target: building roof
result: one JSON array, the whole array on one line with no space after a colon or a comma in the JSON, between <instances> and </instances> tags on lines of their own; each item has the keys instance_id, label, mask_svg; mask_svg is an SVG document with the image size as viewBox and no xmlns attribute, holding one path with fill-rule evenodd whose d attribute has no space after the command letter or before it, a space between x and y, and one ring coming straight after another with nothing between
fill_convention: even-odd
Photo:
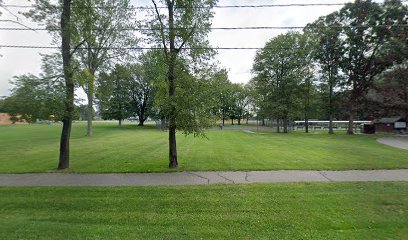
<instances>
[{"instance_id":1,"label":"building roof","mask_svg":"<svg viewBox=\"0 0 408 240\"><path fill-rule=\"evenodd\" d=\"M391 117L389 118L382 118L375 121L377 123L384 123L388 124L389 123L401 122L405 122L405 119L401 117Z\"/></svg>"}]
</instances>

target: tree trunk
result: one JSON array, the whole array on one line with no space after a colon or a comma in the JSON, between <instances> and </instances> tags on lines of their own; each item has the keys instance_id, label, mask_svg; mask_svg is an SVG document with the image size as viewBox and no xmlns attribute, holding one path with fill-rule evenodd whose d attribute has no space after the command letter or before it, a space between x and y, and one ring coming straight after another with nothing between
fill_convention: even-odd
<instances>
[{"instance_id":1,"label":"tree trunk","mask_svg":"<svg viewBox=\"0 0 408 240\"><path fill-rule=\"evenodd\" d=\"M349 110L349 120L347 134L351 135L354 134L353 125L353 116L354 118L353 114L354 116L353 109L353 103L350 103Z\"/></svg>"},{"instance_id":2,"label":"tree trunk","mask_svg":"<svg viewBox=\"0 0 408 240\"><path fill-rule=\"evenodd\" d=\"M66 92L65 107L65 112L63 118L63 127L61 135L60 144L60 149L58 169L64 169L69 168L70 152L70 137L72 125L72 117L74 109L74 90L73 73L71 65L70 37L71 19L71 0L63 0L63 8L61 16L62 42L62 47L61 47L63 62L63 69L66 86L65 87Z\"/></svg>"},{"instance_id":3,"label":"tree trunk","mask_svg":"<svg viewBox=\"0 0 408 240\"><path fill-rule=\"evenodd\" d=\"M168 74L169 88L170 103L169 122L169 168L177 168L178 166L177 156L176 139L176 108L174 100L175 94L175 56L176 55L172 54L173 59L169 64L169 70Z\"/></svg>"},{"instance_id":4,"label":"tree trunk","mask_svg":"<svg viewBox=\"0 0 408 240\"><path fill-rule=\"evenodd\" d=\"M329 134L334 134L333 127L333 95L333 87L332 80L329 80ZM330 73L330 78L332 77Z\"/></svg>"},{"instance_id":5,"label":"tree trunk","mask_svg":"<svg viewBox=\"0 0 408 240\"><path fill-rule=\"evenodd\" d=\"M277 119L277 133L280 133L280 119Z\"/></svg>"},{"instance_id":6,"label":"tree trunk","mask_svg":"<svg viewBox=\"0 0 408 240\"><path fill-rule=\"evenodd\" d=\"M247 114L246 123L247 125L249 121L249 116Z\"/></svg>"},{"instance_id":7,"label":"tree trunk","mask_svg":"<svg viewBox=\"0 0 408 240\"><path fill-rule=\"evenodd\" d=\"M122 119L119 119L119 127L123 126L122 125Z\"/></svg>"},{"instance_id":8,"label":"tree trunk","mask_svg":"<svg viewBox=\"0 0 408 240\"><path fill-rule=\"evenodd\" d=\"M261 126L265 126L265 119L263 118L262 117Z\"/></svg>"},{"instance_id":9,"label":"tree trunk","mask_svg":"<svg viewBox=\"0 0 408 240\"><path fill-rule=\"evenodd\" d=\"M222 126L226 125L225 124L225 118L223 116L222 121Z\"/></svg>"},{"instance_id":10,"label":"tree trunk","mask_svg":"<svg viewBox=\"0 0 408 240\"><path fill-rule=\"evenodd\" d=\"M177 168L178 166L177 156L176 137L176 128L174 127L170 127L169 130L169 157L170 159L169 164L169 168Z\"/></svg>"},{"instance_id":11,"label":"tree trunk","mask_svg":"<svg viewBox=\"0 0 408 240\"><path fill-rule=\"evenodd\" d=\"M88 90L87 99L88 97L88 104L87 109L88 113L87 120L87 136L91 137L93 134L92 124L93 118L93 93L90 92L90 90Z\"/></svg>"},{"instance_id":12,"label":"tree trunk","mask_svg":"<svg viewBox=\"0 0 408 240\"><path fill-rule=\"evenodd\" d=\"M329 118L329 134L334 134L333 127L333 115L334 114L330 113Z\"/></svg>"},{"instance_id":13,"label":"tree trunk","mask_svg":"<svg viewBox=\"0 0 408 240\"><path fill-rule=\"evenodd\" d=\"M166 128L166 121L165 117L161 117L161 120L160 127L163 132Z\"/></svg>"},{"instance_id":14,"label":"tree trunk","mask_svg":"<svg viewBox=\"0 0 408 240\"><path fill-rule=\"evenodd\" d=\"M231 117L232 125L234 125L234 119L232 118Z\"/></svg>"},{"instance_id":15,"label":"tree trunk","mask_svg":"<svg viewBox=\"0 0 408 240\"><path fill-rule=\"evenodd\" d=\"M284 127L283 131L284 133L288 133L288 120L289 119L285 118L283 124L284 124L283 127Z\"/></svg>"},{"instance_id":16,"label":"tree trunk","mask_svg":"<svg viewBox=\"0 0 408 240\"><path fill-rule=\"evenodd\" d=\"M65 169L69 168L70 148L70 137L72 126L72 121L69 117L65 117L67 118L63 120L63 127L60 142L60 153L59 160L58 169Z\"/></svg>"},{"instance_id":17,"label":"tree trunk","mask_svg":"<svg viewBox=\"0 0 408 240\"><path fill-rule=\"evenodd\" d=\"M307 114L305 116L305 133L309 133L309 120Z\"/></svg>"},{"instance_id":18,"label":"tree trunk","mask_svg":"<svg viewBox=\"0 0 408 240\"><path fill-rule=\"evenodd\" d=\"M404 83L404 95L405 111L405 120L408 121L408 87L406 83Z\"/></svg>"},{"instance_id":19,"label":"tree trunk","mask_svg":"<svg viewBox=\"0 0 408 240\"><path fill-rule=\"evenodd\" d=\"M238 125L241 125L241 118L238 118Z\"/></svg>"},{"instance_id":20,"label":"tree trunk","mask_svg":"<svg viewBox=\"0 0 408 240\"><path fill-rule=\"evenodd\" d=\"M138 126L144 126L144 124L145 120L140 118L139 117L139 122Z\"/></svg>"}]
</instances>

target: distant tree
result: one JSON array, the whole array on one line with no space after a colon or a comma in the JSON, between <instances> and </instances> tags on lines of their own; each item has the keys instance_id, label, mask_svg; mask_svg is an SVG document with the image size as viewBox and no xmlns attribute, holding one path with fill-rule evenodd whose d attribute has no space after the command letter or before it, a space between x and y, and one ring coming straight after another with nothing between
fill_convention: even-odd
<instances>
[{"instance_id":1,"label":"distant tree","mask_svg":"<svg viewBox=\"0 0 408 240\"><path fill-rule=\"evenodd\" d=\"M50 115L54 115L58 119L62 119L63 115L63 108L64 86L61 81L52 82L47 80L47 78L42 75L39 77L29 74L30 75L23 75L15 77L11 82L14 87L11 91L11 96L4 100L4 109L8 112L15 115L21 115L21 117L29 122L35 122L37 118L44 119L48 119Z\"/></svg>"},{"instance_id":2,"label":"distant tree","mask_svg":"<svg viewBox=\"0 0 408 240\"><path fill-rule=\"evenodd\" d=\"M211 95L213 96L215 103L213 110L214 114L220 118L222 122L222 126L225 126L225 121L230 115L233 109L233 105L232 84L229 80L227 71L224 69L220 69L222 70L217 71L212 74L211 85L211 90L212 88Z\"/></svg>"},{"instance_id":3,"label":"distant tree","mask_svg":"<svg viewBox=\"0 0 408 240\"><path fill-rule=\"evenodd\" d=\"M165 70L163 62L162 53L157 51L150 51L140 56L140 64L132 65L130 66L131 70L131 75L132 79L130 85L130 93L132 101L132 106L136 115L138 116L139 122L139 126L143 126L148 117L156 115L157 110L154 106L154 102L155 94L157 86L165 77Z\"/></svg>"},{"instance_id":4,"label":"distant tree","mask_svg":"<svg viewBox=\"0 0 408 240\"><path fill-rule=\"evenodd\" d=\"M313 45L311 49L313 59L317 62L321 70L322 77L321 78L323 86L327 86L327 97L328 112L329 118L329 134L333 134L333 116L334 108L333 110L334 92L335 88L339 85L339 76L340 60L343 53L342 43L340 38L341 30L341 26L336 14L334 13L323 17L310 24L308 24L304 30L309 40Z\"/></svg>"},{"instance_id":5,"label":"distant tree","mask_svg":"<svg viewBox=\"0 0 408 240\"><path fill-rule=\"evenodd\" d=\"M342 83L348 93L348 105L349 121L348 134L353 134L353 121L356 114L362 105L366 95L373 85L375 77L380 74L391 66L397 61L402 61L398 55L393 54L394 44L388 44L393 31L380 25L395 24L402 24L401 20L406 21L407 17L407 11L400 11L405 9L399 1L386 1L382 6L377 2L357 0L353 3L348 3L339 11L338 16L339 21L343 28L340 36L343 55L340 60L340 67L347 77ZM399 7L386 7L389 5L395 5L399 3Z\"/></svg>"},{"instance_id":6,"label":"distant tree","mask_svg":"<svg viewBox=\"0 0 408 240\"><path fill-rule=\"evenodd\" d=\"M305 36L299 33L293 32L280 35L266 43L265 47L261 50L257 52L254 62L252 70L255 75L253 80L257 86L256 88L262 96L262 105L267 111L269 116L274 116L278 123L277 130L279 133L280 125L282 119L284 132L288 132L289 119L299 110L300 104L299 86L304 79L309 76L310 64L309 65L308 52L304 50L307 46L307 40Z\"/></svg>"},{"instance_id":7,"label":"distant tree","mask_svg":"<svg viewBox=\"0 0 408 240\"><path fill-rule=\"evenodd\" d=\"M99 100L100 113L103 119L114 119L119 121L119 126L123 125L121 121L131 116L132 116L131 105L131 99L129 94L132 77L130 71L127 67L120 65L116 65L114 69L110 74L102 73L100 74L97 93L97 97Z\"/></svg>"},{"instance_id":8,"label":"distant tree","mask_svg":"<svg viewBox=\"0 0 408 240\"><path fill-rule=\"evenodd\" d=\"M246 113L246 109L249 103L249 96L248 89L242 84L233 84L232 90L233 104L233 116L237 119L238 123L238 125L241 125L241 119L243 119L244 118Z\"/></svg>"},{"instance_id":9,"label":"distant tree","mask_svg":"<svg viewBox=\"0 0 408 240\"><path fill-rule=\"evenodd\" d=\"M408 62L397 65L383 73L376 79L374 84L374 88L369 91L367 95L368 103L366 109L368 115L379 118L380 117L398 116L402 116L408 119Z\"/></svg>"}]
</instances>

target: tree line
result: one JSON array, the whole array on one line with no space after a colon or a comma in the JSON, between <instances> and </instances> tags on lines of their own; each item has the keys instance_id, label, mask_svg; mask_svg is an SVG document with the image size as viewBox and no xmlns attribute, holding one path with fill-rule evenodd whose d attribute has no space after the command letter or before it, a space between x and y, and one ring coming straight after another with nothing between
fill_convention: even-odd
<instances>
[{"instance_id":1,"label":"tree line","mask_svg":"<svg viewBox=\"0 0 408 240\"><path fill-rule=\"evenodd\" d=\"M407 35L408 7L397 0L389 0L382 3L360 0L345 5L342 9L320 18L304 28L303 33L297 32L289 32L278 36L267 42L264 48L257 52L252 70L254 76L251 81L257 93L256 103L259 108L259 114L269 118L277 119L279 132L279 125L283 125L283 131L287 132L289 120L305 119L307 132L308 118L330 119L329 133L333 133L333 126L332 122L334 118L349 120L348 133L353 135L353 119L372 119L383 116L400 115L408 118L408 75L406 75L408 60Z\"/></svg>"}]
</instances>

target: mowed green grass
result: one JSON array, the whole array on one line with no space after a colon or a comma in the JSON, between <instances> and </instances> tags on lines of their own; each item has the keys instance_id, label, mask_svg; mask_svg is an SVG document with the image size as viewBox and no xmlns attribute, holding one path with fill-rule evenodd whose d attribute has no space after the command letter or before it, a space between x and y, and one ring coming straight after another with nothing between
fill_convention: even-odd
<instances>
[{"instance_id":1,"label":"mowed green grass","mask_svg":"<svg viewBox=\"0 0 408 240\"><path fill-rule=\"evenodd\" d=\"M283 184L229 185L166 187L102 187L50 188L0 188L0 239L315 239L408 239L408 183L339 183Z\"/></svg>"},{"instance_id":2,"label":"mowed green grass","mask_svg":"<svg viewBox=\"0 0 408 240\"><path fill-rule=\"evenodd\" d=\"M367 136L359 135L349 136L340 132L334 135L329 135L325 133L317 134L293 133L289 134L263 133L251 133L238 130L215 130L206 132L208 139L178 134L177 140L180 168L176 171L213 170L269 170L292 169L338 170L349 169L385 169L408 168L408 151L385 146L376 142L376 136ZM94 137L85 137L86 125L82 123L74 123L71 144L71 167L67 172L163 172L168 171L168 135L152 126L148 127L138 127L134 125L126 125L120 128L114 123L94 123ZM58 160L61 125L17 125L13 126L0 126L0 173L15 173L55 171Z\"/></svg>"}]
</instances>

